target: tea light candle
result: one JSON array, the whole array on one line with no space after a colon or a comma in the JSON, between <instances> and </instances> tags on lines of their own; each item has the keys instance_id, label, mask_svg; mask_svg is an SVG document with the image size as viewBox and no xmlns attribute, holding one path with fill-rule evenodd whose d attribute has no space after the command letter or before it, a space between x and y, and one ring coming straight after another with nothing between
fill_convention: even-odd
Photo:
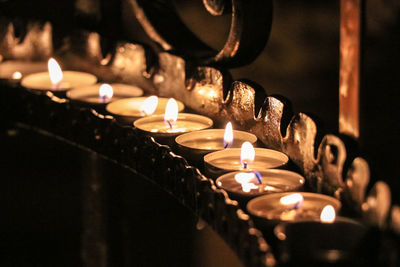
<instances>
[{"instance_id":1,"label":"tea light candle","mask_svg":"<svg viewBox=\"0 0 400 267\"><path fill-rule=\"evenodd\" d=\"M148 97L139 97L127 98L114 101L110 103L106 106L106 111L112 114L118 120L124 123L131 123L140 118L146 116L153 115L157 115L164 114L168 100L168 98L164 98L155 96ZM179 101L176 101L178 106L178 112L183 111L185 107L183 103Z\"/></svg>"},{"instance_id":2,"label":"tea light candle","mask_svg":"<svg viewBox=\"0 0 400 267\"><path fill-rule=\"evenodd\" d=\"M248 142L244 142L241 148L233 148L210 153L204 156L205 172L206 175L212 178L216 178L222 175L222 174L234 171L241 171L245 170L250 171L258 171L282 166L288 163L289 158L284 153L270 149L260 148L255 148Z\"/></svg>"},{"instance_id":3,"label":"tea light candle","mask_svg":"<svg viewBox=\"0 0 400 267\"><path fill-rule=\"evenodd\" d=\"M19 84L23 76L36 72L45 71L47 67L45 62L32 62L22 61L8 60L0 63L0 82L6 83L14 85Z\"/></svg>"},{"instance_id":4,"label":"tea light candle","mask_svg":"<svg viewBox=\"0 0 400 267\"><path fill-rule=\"evenodd\" d=\"M167 101L166 111L164 115L153 115L141 118L134 122L135 127L144 133L150 135L155 138L158 142L172 146L175 137L183 133L188 132L201 130L209 128L213 126L213 121L209 118L204 116L186 113L178 113L178 103L172 98Z\"/></svg>"},{"instance_id":5,"label":"tea light candle","mask_svg":"<svg viewBox=\"0 0 400 267\"><path fill-rule=\"evenodd\" d=\"M295 263L298 265L304 262L311 263L316 266L320 266L327 263L337 266L344 264L356 263L356 266L368 266L368 261L373 262L371 258L360 265L361 262L372 255L377 255L373 252L376 248L376 240L367 227L359 222L349 218L337 217L335 210L332 206L328 205L323 208L319 219L312 221L304 221L293 223L282 223L275 227L274 233L278 241L277 255L282 263Z\"/></svg>"},{"instance_id":6,"label":"tea light candle","mask_svg":"<svg viewBox=\"0 0 400 267\"><path fill-rule=\"evenodd\" d=\"M113 101L120 99L138 96L140 96L143 94L143 90L135 86L124 84L115 83L113 84L98 84L82 87L78 87L74 89L67 92L67 97L75 101L88 104L97 105L105 105Z\"/></svg>"},{"instance_id":7,"label":"tea light candle","mask_svg":"<svg viewBox=\"0 0 400 267\"><path fill-rule=\"evenodd\" d=\"M257 141L257 137L253 134L242 131L234 130L232 129L232 125L229 121L225 129L211 129L187 133L178 136L175 140L177 147L178 153L182 155L191 162L199 164L203 162L203 156L209 153L228 148L240 148L243 142L247 141L253 144Z\"/></svg>"},{"instance_id":8,"label":"tea light candle","mask_svg":"<svg viewBox=\"0 0 400 267\"><path fill-rule=\"evenodd\" d=\"M91 74L83 72L71 71L65 71L63 72L57 62L52 58L48 62L48 72L42 72L30 74L26 76L22 79L21 84L25 88L34 90L59 91L65 91L72 88L89 85L95 84L97 81L97 77Z\"/></svg>"},{"instance_id":9,"label":"tea light candle","mask_svg":"<svg viewBox=\"0 0 400 267\"><path fill-rule=\"evenodd\" d=\"M279 193L266 195L255 198L249 201L247 205L247 209L249 213L259 218L270 221L288 221L292 222L305 221L312 221L319 220L321 213L325 206L329 205L333 207L334 211L337 213L341 206L340 201L332 197L326 195L314 193L303 192L301 193Z\"/></svg>"},{"instance_id":10,"label":"tea light candle","mask_svg":"<svg viewBox=\"0 0 400 267\"><path fill-rule=\"evenodd\" d=\"M272 193L279 193L299 190L305 184L305 179L299 174L291 171L279 169L269 169L256 172L233 172L222 175L216 181L217 186L227 191L231 198L242 202L246 202L252 198L262 195Z\"/></svg>"}]
</instances>

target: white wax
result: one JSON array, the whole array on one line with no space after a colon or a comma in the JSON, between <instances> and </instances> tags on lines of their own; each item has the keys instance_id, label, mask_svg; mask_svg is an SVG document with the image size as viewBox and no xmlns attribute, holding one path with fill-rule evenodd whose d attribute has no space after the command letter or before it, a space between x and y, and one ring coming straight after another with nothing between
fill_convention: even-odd
<instances>
[{"instance_id":1,"label":"white wax","mask_svg":"<svg viewBox=\"0 0 400 267\"><path fill-rule=\"evenodd\" d=\"M318 221L323 208L328 205L330 205L334 207L336 214L340 209L341 205L340 201L332 197L326 195L314 193L302 192L302 195L304 199L303 204L297 209L292 209L281 203L280 200L283 196L289 195L293 193L278 193L265 195L252 199L247 205L247 210L253 215L264 218L268 220L298 221Z\"/></svg>"},{"instance_id":2,"label":"white wax","mask_svg":"<svg viewBox=\"0 0 400 267\"><path fill-rule=\"evenodd\" d=\"M206 150L215 151L225 149L223 140L225 129L208 129L210 130L205 130L187 133L182 135L178 136L175 141L180 145L187 148L191 149ZM257 141L257 137L253 134L242 131L234 130L233 133L234 138L233 141L232 148L240 148L243 142L247 141L251 143L255 143Z\"/></svg>"},{"instance_id":3,"label":"white wax","mask_svg":"<svg viewBox=\"0 0 400 267\"><path fill-rule=\"evenodd\" d=\"M70 89L82 86L92 85L97 82L97 77L91 74L83 72L71 71L63 71L63 79L61 83L56 87L51 83L50 77L48 72L42 72L30 74L26 76L22 79L21 85L26 88L30 89L39 90L64 91Z\"/></svg>"},{"instance_id":4,"label":"white wax","mask_svg":"<svg viewBox=\"0 0 400 267\"><path fill-rule=\"evenodd\" d=\"M233 172L225 174L221 176L216 180L216 184L221 188L225 189L226 191L241 195L254 196L270 193L283 192L295 191L302 187L305 181L304 177L303 177L297 173L291 171L278 169L270 169L268 170L260 171L261 179L262 183L260 184L259 180L255 177L250 179L247 183L253 183L257 188L252 189L245 193L241 184L234 177L242 172Z\"/></svg>"},{"instance_id":5,"label":"white wax","mask_svg":"<svg viewBox=\"0 0 400 267\"><path fill-rule=\"evenodd\" d=\"M139 129L146 132L154 134L169 135L175 135L181 133L200 130L210 128L213 124L212 120L204 116L193 114L184 113L180 113L176 122L172 128L165 124L164 119L164 115L155 115L146 117L139 119L134 122L134 126Z\"/></svg>"},{"instance_id":6,"label":"white wax","mask_svg":"<svg viewBox=\"0 0 400 267\"><path fill-rule=\"evenodd\" d=\"M141 111L141 107L143 103L148 97L136 97L130 98L122 99L114 101L106 106L106 110L112 114L119 116L129 117L136 118L143 117L144 115ZM152 115L157 115L164 114L167 102L168 102L169 98L164 98L158 97L158 104L156 109ZM184 104L180 101L176 101L178 105L178 111L181 112L184 108Z\"/></svg>"},{"instance_id":7,"label":"white wax","mask_svg":"<svg viewBox=\"0 0 400 267\"><path fill-rule=\"evenodd\" d=\"M255 158L253 163L249 164L248 168L244 169L241 164L240 160L241 148L232 148L211 153L204 156L204 161L208 164L216 168L223 170L237 171L246 170L253 170L258 171L267 169L274 168L284 165L288 162L288 157L283 153L274 150L262 148L255 148Z\"/></svg>"},{"instance_id":8,"label":"white wax","mask_svg":"<svg viewBox=\"0 0 400 267\"><path fill-rule=\"evenodd\" d=\"M6 60L8 61L1 62L0 65L0 79L12 79L12 76L14 72L20 72L23 76L29 74L37 72L45 71L47 68L47 62L32 62L22 61Z\"/></svg>"},{"instance_id":9,"label":"white wax","mask_svg":"<svg viewBox=\"0 0 400 267\"><path fill-rule=\"evenodd\" d=\"M81 87L77 87L74 89L67 92L67 97L74 100L88 103L99 104L107 103L115 101L121 99L125 99L131 97L141 96L143 94L143 90L138 87L125 84L113 83L115 84L110 84L113 89L113 95L110 99L104 98L99 98L99 89L102 84L98 82L98 84L87 86Z\"/></svg>"}]
</instances>

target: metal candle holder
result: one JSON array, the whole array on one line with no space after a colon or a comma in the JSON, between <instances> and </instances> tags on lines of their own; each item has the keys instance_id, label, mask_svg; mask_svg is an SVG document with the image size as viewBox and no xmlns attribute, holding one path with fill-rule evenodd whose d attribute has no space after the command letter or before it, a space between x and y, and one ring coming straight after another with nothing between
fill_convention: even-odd
<instances>
[{"instance_id":1,"label":"metal candle holder","mask_svg":"<svg viewBox=\"0 0 400 267\"><path fill-rule=\"evenodd\" d=\"M57 57L66 68L90 72L108 82L122 82L139 86L151 93L180 100L193 111L211 117L217 125L230 121L239 128L254 133L265 146L285 153L295 163L306 179L313 191L328 194L340 199L345 209L355 216L363 217L367 223L386 229L400 229L399 206L390 206L390 188L382 181L377 182L370 191L366 192L370 177L368 163L351 150L346 138L331 134L326 134L318 144L316 140L319 129L317 123L308 115L300 113L288 117L292 112L289 107L277 97L269 96L245 81L233 81L226 68L251 62L265 46L271 25L271 1L203 1L206 8L213 16L228 12L232 15L231 27L228 39L221 51L214 51L198 40L185 26L171 7L171 1L148 1L130 0L131 12L139 21L148 35L159 47L155 51L142 45L128 42L115 42L107 54L103 57L100 34L80 29L65 35L59 48L55 49L51 40L52 24L35 22L26 24L26 34L23 40L15 37L13 23L6 20L0 20L0 53L4 60L23 60L46 59L51 55ZM145 136L138 136L136 128L119 126L111 116L100 114L93 110L74 107L68 100L56 97L50 93L45 96L20 91L6 92L8 98L11 93L17 114L11 119L20 122L20 126L49 131L55 135L85 146L145 175L159 184L211 225L231 245L246 264L253 266L261 265L272 266L274 258L259 231L254 228L249 216L239 209L237 203L229 199L225 191L217 189L212 181L204 176L196 169L188 165L183 158L172 153L169 147L160 145ZM155 161L159 167L155 170L147 165ZM77 5L77 9L84 16L89 15ZM171 31L168 26L179 27L180 31ZM3 108L14 106L3 103ZM139 153L143 151L152 151L152 153ZM42 116L49 118L43 122ZM184 33L176 36L176 32Z\"/></svg>"}]
</instances>

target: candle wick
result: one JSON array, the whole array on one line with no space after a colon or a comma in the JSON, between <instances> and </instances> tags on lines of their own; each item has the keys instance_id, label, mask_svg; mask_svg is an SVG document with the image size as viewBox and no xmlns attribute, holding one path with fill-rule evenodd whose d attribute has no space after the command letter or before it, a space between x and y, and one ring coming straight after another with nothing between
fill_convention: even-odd
<instances>
[{"instance_id":1,"label":"candle wick","mask_svg":"<svg viewBox=\"0 0 400 267\"><path fill-rule=\"evenodd\" d=\"M261 183L262 185L262 178L260 173L256 171L254 173L260 185Z\"/></svg>"},{"instance_id":2,"label":"candle wick","mask_svg":"<svg viewBox=\"0 0 400 267\"><path fill-rule=\"evenodd\" d=\"M247 165L248 165L246 161L244 161L243 164L244 169L247 169Z\"/></svg>"},{"instance_id":3,"label":"candle wick","mask_svg":"<svg viewBox=\"0 0 400 267\"><path fill-rule=\"evenodd\" d=\"M228 143L227 142L224 146L224 150L225 149L228 147Z\"/></svg>"},{"instance_id":4,"label":"candle wick","mask_svg":"<svg viewBox=\"0 0 400 267\"><path fill-rule=\"evenodd\" d=\"M173 128L172 124L170 120L167 120L167 122L171 130Z\"/></svg>"}]
</instances>

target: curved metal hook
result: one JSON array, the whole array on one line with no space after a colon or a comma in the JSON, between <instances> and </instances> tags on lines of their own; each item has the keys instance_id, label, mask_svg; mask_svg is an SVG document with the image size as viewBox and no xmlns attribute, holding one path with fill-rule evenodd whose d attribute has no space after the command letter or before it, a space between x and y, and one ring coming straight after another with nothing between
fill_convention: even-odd
<instances>
[{"instance_id":1,"label":"curved metal hook","mask_svg":"<svg viewBox=\"0 0 400 267\"><path fill-rule=\"evenodd\" d=\"M344 184L342 175L343 167L346 157L346 150L345 146L343 142L339 137L329 134L325 135L319 147L318 152L318 164L321 172L322 182L322 186L329 189L329 191L335 192L336 197L339 197L340 191L343 191Z\"/></svg>"},{"instance_id":2,"label":"curved metal hook","mask_svg":"<svg viewBox=\"0 0 400 267\"><path fill-rule=\"evenodd\" d=\"M351 166L347 173L345 182L347 191L350 195L351 199L355 202L360 206L363 202L365 197L366 189L369 183L370 179L370 173L368 163L363 158L357 157L353 161Z\"/></svg>"}]
</instances>

